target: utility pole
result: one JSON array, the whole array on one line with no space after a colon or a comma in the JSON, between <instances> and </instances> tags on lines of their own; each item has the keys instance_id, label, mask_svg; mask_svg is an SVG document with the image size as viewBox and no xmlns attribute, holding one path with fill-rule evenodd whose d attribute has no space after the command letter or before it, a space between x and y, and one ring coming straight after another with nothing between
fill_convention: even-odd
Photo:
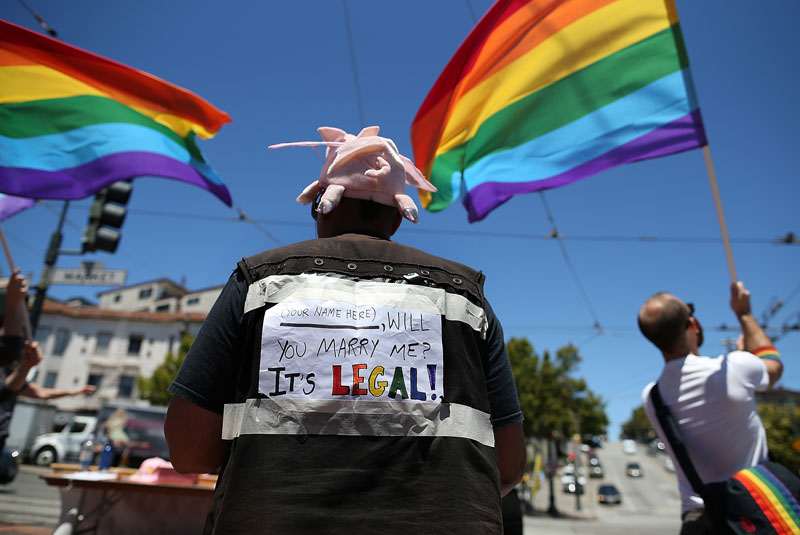
<instances>
[{"instance_id":1,"label":"utility pole","mask_svg":"<svg viewBox=\"0 0 800 535\"><path fill-rule=\"evenodd\" d=\"M60 248L63 238L62 230L69 204L68 199L64 203L57 227L51 236L49 246L46 252L44 266L38 283L36 287L36 295L30 315L31 331L31 336L35 337L36 331L48 288L52 277L52 270L55 266L59 254L74 254L76 255L83 254L79 251L62 251Z\"/></svg>"}]
</instances>

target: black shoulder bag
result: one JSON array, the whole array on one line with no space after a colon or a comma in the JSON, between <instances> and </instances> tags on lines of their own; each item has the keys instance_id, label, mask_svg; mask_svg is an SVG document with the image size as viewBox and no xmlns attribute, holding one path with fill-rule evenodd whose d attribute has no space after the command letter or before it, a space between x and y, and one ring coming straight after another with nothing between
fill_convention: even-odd
<instances>
[{"instance_id":1,"label":"black shoulder bag","mask_svg":"<svg viewBox=\"0 0 800 535\"><path fill-rule=\"evenodd\" d=\"M766 462L739 471L726 481L704 484L690 459L675 419L663 402L656 382L650 394L658 420L679 464L695 492L704 500L706 509L710 515L718 533L724 535L730 534L743 535L800 535L800 506L797 501L800 496L800 479L780 463Z\"/></svg>"}]
</instances>

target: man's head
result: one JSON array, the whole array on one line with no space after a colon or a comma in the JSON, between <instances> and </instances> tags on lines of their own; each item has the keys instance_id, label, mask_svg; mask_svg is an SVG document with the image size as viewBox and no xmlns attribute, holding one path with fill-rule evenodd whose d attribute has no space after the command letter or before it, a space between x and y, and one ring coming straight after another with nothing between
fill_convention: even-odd
<instances>
[{"instance_id":1,"label":"man's head","mask_svg":"<svg viewBox=\"0 0 800 535\"><path fill-rule=\"evenodd\" d=\"M693 308L671 294L664 292L658 292L649 298L640 309L638 317L638 322L640 330L645 337L661 350L666 359L682 357L689 353L696 353L703 340L702 329L699 322L693 317Z\"/></svg>"},{"instance_id":2,"label":"man's head","mask_svg":"<svg viewBox=\"0 0 800 535\"><path fill-rule=\"evenodd\" d=\"M379 216L386 210L367 207L371 204L393 207L395 212L415 223L418 219L418 209L413 200L404 193L406 184L430 191L436 191L409 159L399 154L393 140L378 136L379 126L365 128L356 136L337 128L323 127L318 129L324 141L320 142L303 142L274 145L269 148L323 145L327 147L326 159L318 179L305 188L297 200L305 205L314 201L313 214L317 220L319 233L321 224L330 226L341 218L341 224L348 228L359 227L375 223L375 218L396 230L394 223L395 217L388 218ZM342 202L346 199L362 200L368 203ZM368 234L385 234L385 230L377 230ZM336 209L336 217L332 216Z\"/></svg>"}]
</instances>

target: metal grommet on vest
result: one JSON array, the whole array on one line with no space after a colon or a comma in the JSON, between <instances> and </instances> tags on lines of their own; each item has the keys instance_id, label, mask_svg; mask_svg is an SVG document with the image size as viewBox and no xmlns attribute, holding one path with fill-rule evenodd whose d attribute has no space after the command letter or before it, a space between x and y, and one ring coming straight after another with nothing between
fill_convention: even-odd
<instances>
[{"instance_id":1,"label":"metal grommet on vest","mask_svg":"<svg viewBox=\"0 0 800 535\"><path fill-rule=\"evenodd\" d=\"M324 263L324 261L323 260L319 258L315 258L314 260L314 264L318 266L322 266Z\"/></svg>"},{"instance_id":2,"label":"metal grommet on vest","mask_svg":"<svg viewBox=\"0 0 800 535\"><path fill-rule=\"evenodd\" d=\"M347 266L348 269L351 270L355 270L357 269L357 265L354 263L348 263Z\"/></svg>"},{"instance_id":3,"label":"metal grommet on vest","mask_svg":"<svg viewBox=\"0 0 800 535\"><path fill-rule=\"evenodd\" d=\"M430 275L430 272L427 270L422 270L420 271L421 275L426 276Z\"/></svg>"},{"instance_id":4,"label":"metal grommet on vest","mask_svg":"<svg viewBox=\"0 0 800 535\"><path fill-rule=\"evenodd\" d=\"M462 279L458 278L453 278L452 281L456 284L462 284Z\"/></svg>"},{"instance_id":5,"label":"metal grommet on vest","mask_svg":"<svg viewBox=\"0 0 800 535\"><path fill-rule=\"evenodd\" d=\"M389 265L384 265L383 268L386 272L393 272L393 267Z\"/></svg>"}]
</instances>

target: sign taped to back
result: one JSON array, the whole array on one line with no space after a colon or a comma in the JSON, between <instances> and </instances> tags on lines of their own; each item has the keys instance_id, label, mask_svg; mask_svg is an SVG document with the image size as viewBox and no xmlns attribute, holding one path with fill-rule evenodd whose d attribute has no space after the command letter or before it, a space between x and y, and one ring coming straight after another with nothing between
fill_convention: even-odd
<instances>
[{"instance_id":1,"label":"sign taped to back","mask_svg":"<svg viewBox=\"0 0 800 535\"><path fill-rule=\"evenodd\" d=\"M442 320L438 314L402 308L370 305L361 306L326 300L278 303L266 311L263 324L259 379L259 392L273 398L280 397L318 399L362 399L372 401L422 402L441 401L444 393L443 373Z\"/></svg>"}]
</instances>

